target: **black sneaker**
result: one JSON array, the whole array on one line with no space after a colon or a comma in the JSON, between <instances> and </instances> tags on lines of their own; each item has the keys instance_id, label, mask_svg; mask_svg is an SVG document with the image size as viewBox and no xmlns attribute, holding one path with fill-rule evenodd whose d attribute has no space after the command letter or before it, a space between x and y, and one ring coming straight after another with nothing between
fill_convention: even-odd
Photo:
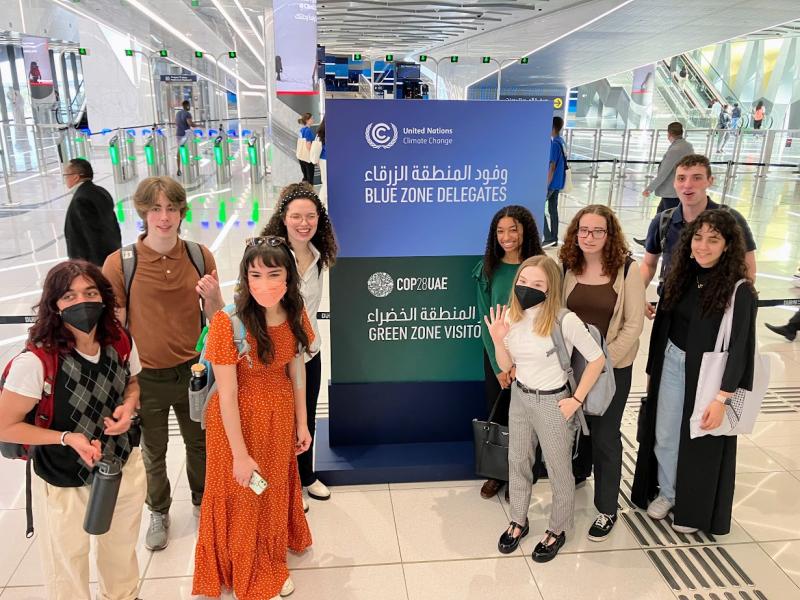
<instances>
[{"instance_id":1,"label":"black sneaker","mask_svg":"<svg viewBox=\"0 0 800 600\"><path fill-rule=\"evenodd\" d=\"M524 527L515 522L511 521L507 530L503 532L498 542L498 550L504 554L508 554L514 551L518 546L521 539L529 533L529 525L527 519ZM514 531L518 528L522 529L517 537L513 536Z\"/></svg>"},{"instance_id":2,"label":"black sneaker","mask_svg":"<svg viewBox=\"0 0 800 600\"><path fill-rule=\"evenodd\" d=\"M613 528L617 519L617 515L611 515L600 513L595 520L588 533L588 539L592 541L604 541L606 538Z\"/></svg>"},{"instance_id":3,"label":"black sneaker","mask_svg":"<svg viewBox=\"0 0 800 600\"><path fill-rule=\"evenodd\" d=\"M535 562L542 563L547 562L553 559L564 544L566 540L565 531L557 535L553 532L547 529L546 533L547 535L544 541L540 541L536 546L532 554L532 558ZM550 542L550 538L556 540L549 545L545 542Z\"/></svg>"}]
</instances>

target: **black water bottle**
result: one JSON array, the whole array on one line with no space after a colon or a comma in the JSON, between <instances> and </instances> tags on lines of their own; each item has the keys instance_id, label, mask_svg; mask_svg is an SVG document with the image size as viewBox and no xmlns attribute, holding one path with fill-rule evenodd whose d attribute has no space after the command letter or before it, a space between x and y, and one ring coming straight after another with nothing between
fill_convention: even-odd
<instances>
[{"instance_id":1,"label":"black water bottle","mask_svg":"<svg viewBox=\"0 0 800 600\"><path fill-rule=\"evenodd\" d=\"M109 531L120 487L122 475L122 467L121 462L113 458L103 458L96 465L89 499L86 510L83 527L86 532L92 535L101 535Z\"/></svg>"},{"instance_id":2,"label":"black water bottle","mask_svg":"<svg viewBox=\"0 0 800 600\"><path fill-rule=\"evenodd\" d=\"M191 376L189 388L189 415L191 420L197 422L202 422L203 411L206 394L206 388L208 380L207 370L204 364L200 363L196 363L191 366Z\"/></svg>"}]
</instances>

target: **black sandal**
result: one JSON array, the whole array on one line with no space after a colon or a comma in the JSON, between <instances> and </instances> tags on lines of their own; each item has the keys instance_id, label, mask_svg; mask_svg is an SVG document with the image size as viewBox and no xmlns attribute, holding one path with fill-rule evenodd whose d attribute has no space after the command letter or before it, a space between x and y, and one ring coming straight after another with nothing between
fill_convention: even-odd
<instances>
[{"instance_id":1,"label":"black sandal","mask_svg":"<svg viewBox=\"0 0 800 600\"><path fill-rule=\"evenodd\" d=\"M537 544L532 554L532 559L536 562L542 563L547 562L553 559L564 544L566 540L565 531L558 535L550 530L546 530L546 535L545 539ZM555 542L549 543L552 538Z\"/></svg>"},{"instance_id":2,"label":"black sandal","mask_svg":"<svg viewBox=\"0 0 800 600\"><path fill-rule=\"evenodd\" d=\"M501 553L506 554L512 553L518 546L521 539L529 533L529 525L526 519L526 522L524 526L519 524L514 521L511 521L508 528L501 536L498 543L498 549ZM519 535L515 536L513 534L517 529L521 529Z\"/></svg>"}]
</instances>

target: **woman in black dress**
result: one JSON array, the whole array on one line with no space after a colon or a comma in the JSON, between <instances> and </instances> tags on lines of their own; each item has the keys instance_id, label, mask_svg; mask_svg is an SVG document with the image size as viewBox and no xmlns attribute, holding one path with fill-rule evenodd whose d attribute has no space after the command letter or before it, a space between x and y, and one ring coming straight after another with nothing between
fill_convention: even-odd
<instances>
[{"instance_id":1,"label":"woman in black dress","mask_svg":"<svg viewBox=\"0 0 800 600\"><path fill-rule=\"evenodd\" d=\"M734 491L737 440L735 436L702 436L691 440L689 422L692 414L703 353L713 351L723 314L730 301L736 282L747 277L743 236L739 225L728 211L708 210L684 228L657 312L651 337L647 368L650 378L644 416L638 438L640 442L632 494L633 501L653 518L662 519L673 512L673 529L682 533L693 533L698 530L717 535L729 533ZM701 428L715 429L723 419L726 400L739 388L750 389L752 385L757 297L750 281L738 287L734 302L734 317L728 357L720 391L703 416Z\"/></svg>"}]
</instances>

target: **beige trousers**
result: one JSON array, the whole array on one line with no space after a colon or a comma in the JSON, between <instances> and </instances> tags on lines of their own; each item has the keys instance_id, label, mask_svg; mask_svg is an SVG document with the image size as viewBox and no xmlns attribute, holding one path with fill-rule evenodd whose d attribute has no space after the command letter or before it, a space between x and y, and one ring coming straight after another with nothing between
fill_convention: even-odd
<instances>
[{"instance_id":1,"label":"beige trousers","mask_svg":"<svg viewBox=\"0 0 800 600\"><path fill-rule=\"evenodd\" d=\"M48 600L92 600L89 587L89 566L90 536L82 529L91 487L63 488L50 485L34 474L32 480L34 523L39 546ZM134 600L137 596L139 577L136 549L146 492L146 477L140 449L134 448L122 472L122 479L110 531L96 538L96 562L99 584L98 600Z\"/></svg>"}]
</instances>

